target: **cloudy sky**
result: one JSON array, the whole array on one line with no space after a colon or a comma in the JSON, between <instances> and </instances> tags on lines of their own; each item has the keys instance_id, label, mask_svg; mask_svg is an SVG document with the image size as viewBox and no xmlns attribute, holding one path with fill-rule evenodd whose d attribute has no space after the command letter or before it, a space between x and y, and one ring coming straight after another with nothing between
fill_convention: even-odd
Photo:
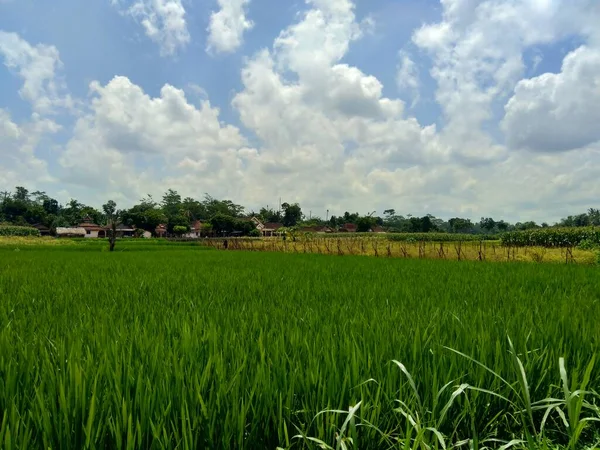
<instances>
[{"instance_id":1,"label":"cloudy sky","mask_svg":"<svg viewBox=\"0 0 600 450\"><path fill-rule=\"evenodd\" d=\"M399 213L503 217L510 220L553 220L600 205L600 4L597 0L13 0L0 0L0 191L19 185L45 190L63 202L73 197L97 207L111 197L125 207L149 193L158 197L168 188L178 189L182 195L201 198L205 192L255 208L282 200L299 203L314 215L338 214L348 210L366 213L394 207Z\"/></svg>"}]
</instances>

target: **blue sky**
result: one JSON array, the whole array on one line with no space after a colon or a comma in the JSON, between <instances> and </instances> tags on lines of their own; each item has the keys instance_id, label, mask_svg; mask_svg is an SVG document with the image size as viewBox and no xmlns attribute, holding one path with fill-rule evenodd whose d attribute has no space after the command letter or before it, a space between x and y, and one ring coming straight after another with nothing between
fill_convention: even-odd
<instances>
[{"instance_id":1,"label":"blue sky","mask_svg":"<svg viewBox=\"0 0 600 450\"><path fill-rule=\"evenodd\" d=\"M46 190L66 202L71 196L96 206L111 198L126 207L149 192L157 197L169 187L198 198L206 192L257 208L283 198L316 212L368 211L393 208L402 213L504 217L513 220L554 220L598 205L600 132L598 128L600 92L600 8L594 0L289 0L101 0L86 2L71 0L0 0L0 190L20 185Z\"/></svg>"}]
</instances>

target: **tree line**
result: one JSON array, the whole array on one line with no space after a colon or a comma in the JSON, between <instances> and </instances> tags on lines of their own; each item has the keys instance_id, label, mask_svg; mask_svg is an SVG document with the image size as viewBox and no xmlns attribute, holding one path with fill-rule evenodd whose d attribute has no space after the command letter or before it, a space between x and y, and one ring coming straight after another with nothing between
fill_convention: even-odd
<instances>
[{"instance_id":1,"label":"tree line","mask_svg":"<svg viewBox=\"0 0 600 450\"><path fill-rule=\"evenodd\" d=\"M340 215L323 218L311 214L307 217L298 203L283 203L276 209L266 206L256 211L247 211L245 207L230 200L219 200L207 194L200 200L189 197L183 198L177 191L170 189L165 192L160 200L156 200L150 195L142 199L130 208L118 210L115 201L109 200L100 210L73 199L63 205L43 191L31 191L20 185L12 191L0 192L0 223L23 226L32 225L42 225L51 229L75 226L88 219L99 225L114 225L118 222L154 233L159 225L164 225L169 234L185 234L196 221L202 221L203 233L219 235L236 232L242 235L258 234L253 223L247 218L256 217L264 223L276 223L288 227L328 227L335 231L347 224L355 224L357 232L366 232L380 226L390 232L412 232L419 233L436 232L489 234L554 226L573 227L600 226L600 209L590 208L587 212L569 216L552 225L530 221L513 223L484 216L478 222L467 218L456 217L445 220L429 214L421 217L397 214L396 209L386 209L381 216L374 212L363 214L346 212Z\"/></svg>"}]
</instances>

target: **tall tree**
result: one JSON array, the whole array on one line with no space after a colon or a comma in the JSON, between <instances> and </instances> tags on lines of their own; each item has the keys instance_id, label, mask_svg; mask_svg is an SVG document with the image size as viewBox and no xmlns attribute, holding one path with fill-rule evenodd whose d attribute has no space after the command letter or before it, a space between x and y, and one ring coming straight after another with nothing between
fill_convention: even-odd
<instances>
[{"instance_id":1,"label":"tall tree","mask_svg":"<svg viewBox=\"0 0 600 450\"><path fill-rule=\"evenodd\" d=\"M117 234L117 226L119 219L119 213L117 210L117 205L113 200L109 200L106 204L103 205L103 210L106 217L107 223L110 229L108 234L109 242L109 251L113 252L116 244Z\"/></svg>"},{"instance_id":2,"label":"tall tree","mask_svg":"<svg viewBox=\"0 0 600 450\"><path fill-rule=\"evenodd\" d=\"M283 216L283 225L287 227L291 227L296 225L303 219L303 214L301 209L298 203L291 204L287 203L283 203L282 208L284 213Z\"/></svg>"}]
</instances>

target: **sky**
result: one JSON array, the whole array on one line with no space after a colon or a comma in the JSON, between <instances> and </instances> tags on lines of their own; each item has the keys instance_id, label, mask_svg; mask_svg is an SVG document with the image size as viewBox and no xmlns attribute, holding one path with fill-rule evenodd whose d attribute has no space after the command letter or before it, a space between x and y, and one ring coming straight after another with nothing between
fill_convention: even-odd
<instances>
[{"instance_id":1,"label":"sky","mask_svg":"<svg viewBox=\"0 0 600 450\"><path fill-rule=\"evenodd\" d=\"M314 216L395 209L399 214L502 218L513 221L553 221L600 205L600 13L599 0L175 0L0 0L0 191L20 186L43 190L63 202L72 198L97 207L112 199L125 208L151 193L157 200L169 188L200 200L205 193L245 205L249 211L281 201L297 202Z\"/></svg>"}]
</instances>

